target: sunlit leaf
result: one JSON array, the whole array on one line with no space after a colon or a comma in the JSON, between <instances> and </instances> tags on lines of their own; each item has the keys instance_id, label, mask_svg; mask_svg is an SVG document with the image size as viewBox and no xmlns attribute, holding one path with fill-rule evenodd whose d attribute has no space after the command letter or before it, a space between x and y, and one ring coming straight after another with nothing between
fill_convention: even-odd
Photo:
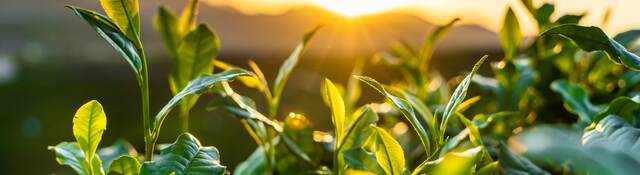
<instances>
[{"instance_id":1,"label":"sunlit leaf","mask_svg":"<svg viewBox=\"0 0 640 175\"><path fill-rule=\"evenodd\" d=\"M488 56L485 55L475 64L472 70L460 83L456 88L453 93L443 112L442 118L442 122L440 124L440 135L444 135L449 118L453 115L457 109L459 104L466 98L467 90L471 82L471 80Z\"/></svg>"},{"instance_id":2,"label":"sunlit leaf","mask_svg":"<svg viewBox=\"0 0 640 175\"><path fill-rule=\"evenodd\" d=\"M375 153L377 160L380 165L384 170L387 175L402 175L405 167L405 161L404 154L402 148L398 142L389 134L382 128L377 127L373 126L376 130L377 136L376 145L376 149Z\"/></svg>"},{"instance_id":3,"label":"sunlit leaf","mask_svg":"<svg viewBox=\"0 0 640 175\"><path fill-rule=\"evenodd\" d=\"M327 93L326 92L326 97L328 100L331 109L332 115L332 123L333 121L336 137L336 148L340 146L343 142L346 127L345 126L345 121L346 117L345 112L345 105L341 94L335 86L329 79L325 79L325 83L323 87Z\"/></svg>"},{"instance_id":4,"label":"sunlit leaf","mask_svg":"<svg viewBox=\"0 0 640 175\"><path fill-rule=\"evenodd\" d=\"M122 31L112 22L106 17L102 15L92 11L76 7L70 6L66 6L73 10L77 16L79 16L85 20L91 27L95 29L97 33L109 43L125 60L132 68L137 75L137 76L141 76L142 62L138 49L136 45L132 40L128 39Z\"/></svg>"},{"instance_id":5,"label":"sunlit leaf","mask_svg":"<svg viewBox=\"0 0 640 175\"><path fill-rule=\"evenodd\" d=\"M127 156L121 156L113 161L113 162L110 166L107 172L109 174L132 175L138 175L141 167L140 163L135 157Z\"/></svg>"},{"instance_id":6,"label":"sunlit leaf","mask_svg":"<svg viewBox=\"0 0 640 175\"><path fill-rule=\"evenodd\" d=\"M395 107L399 109L403 115L410 123L414 129L417 133L419 137L423 147L427 153L430 153L431 149L429 137L427 132L420 122L413 108L410 103L406 100L396 96L387 91L383 86L383 85L378 82L374 79L369 77L363 76L356 76L354 77L364 82L370 86L383 95L384 95L387 100L392 103Z\"/></svg>"},{"instance_id":7,"label":"sunlit leaf","mask_svg":"<svg viewBox=\"0 0 640 175\"><path fill-rule=\"evenodd\" d=\"M140 171L142 175L165 175L173 172L177 175L196 174L216 174L221 175L226 172L226 167L220 164L220 156L217 149L214 147L203 147L195 137L188 133L184 133L178 137L176 141L168 147L162 150L159 156L158 156L152 161L144 163Z\"/></svg>"},{"instance_id":8,"label":"sunlit leaf","mask_svg":"<svg viewBox=\"0 0 640 175\"><path fill-rule=\"evenodd\" d=\"M192 30L192 29L195 25L195 21L198 13L198 4L199 0L190 0L189 4L183 8L181 15L178 20L177 26L177 30L181 35L185 35L187 33Z\"/></svg>"},{"instance_id":9,"label":"sunlit leaf","mask_svg":"<svg viewBox=\"0 0 640 175\"><path fill-rule=\"evenodd\" d=\"M495 162L490 163L486 165L479 169L476 173L476 175L500 175L502 174L499 169L498 166L499 161L495 161Z\"/></svg>"},{"instance_id":10,"label":"sunlit leaf","mask_svg":"<svg viewBox=\"0 0 640 175\"><path fill-rule=\"evenodd\" d=\"M102 138L102 134L106 129L107 120L101 104L97 101L93 100L86 103L79 108L76 112L73 119L73 134L76 139L78 144L82 150L88 162L92 161L95 153Z\"/></svg>"},{"instance_id":11,"label":"sunlit leaf","mask_svg":"<svg viewBox=\"0 0 640 175\"><path fill-rule=\"evenodd\" d=\"M611 60L619 64L621 64L633 70L640 70L640 57L626 50L624 46L614 40L609 38L599 27L588 27L571 24L566 24L555 27L548 30L543 33L542 36L551 35L559 35L572 40L577 46L586 51L605 51Z\"/></svg>"},{"instance_id":12,"label":"sunlit leaf","mask_svg":"<svg viewBox=\"0 0 640 175\"><path fill-rule=\"evenodd\" d=\"M116 25L129 39L133 41L138 41L140 34L140 26L139 9L138 0L100 0L101 5L107 15Z\"/></svg>"},{"instance_id":13,"label":"sunlit leaf","mask_svg":"<svg viewBox=\"0 0 640 175\"><path fill-rule=\"evenodd\" d=\"M499 33L501 43L503 47L505 54L505 59L510 59L515 56L518 50L522 37L518 20L513 10L509 7L503 21L502 27Z\"/></svg>"},{"instance_id":14,"label":"sunlit leaf","mask_svg":"<svg viewBox=\"0 0 640 175\"><path fill-rule=\"evenodd\" d=\"M475 170L477 160L480 154L483 147L475 147L462 152L451 152L446 154L442 157L436 160L432 161L425 162L421 164L413 171L413 175L423 174L444 175L463 175L472 174Z\"/></svg>"}]
</instances>

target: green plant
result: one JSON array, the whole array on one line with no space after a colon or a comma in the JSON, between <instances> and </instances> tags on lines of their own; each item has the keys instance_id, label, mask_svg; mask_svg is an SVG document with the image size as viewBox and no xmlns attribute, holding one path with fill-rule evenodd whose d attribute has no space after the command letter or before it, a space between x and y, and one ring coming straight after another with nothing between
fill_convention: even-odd
<instances>
[{"instance_id":1,"label":"green plant","mask_svg":"<svg viewBox=\"0 0 640 175\"><path fill-rule=\"evenodd\" d=\"M640 158L636 155L640 118L640 97L638 92L640 59L636 54L639 49L633 44L640 36L640 32L633 30L610 37L598 28L578 25L583 15L564 15L552 20L555 5L547 3L536 8L530 0L521 1L527 12L537 23L539 34L531 43L523 42L518 19L511 8L507 9L499 35L505 54L503 58L489 64L494 76L483 76L480 69L489 56L482 56L467 75L448 81L430 66L435 45L454 25L457 19L436 28L428 35L419 50L405 43L392 47L391 51L378 54L374 58L403 77L387 85L363 74L365 62L357 63L346 86L326 78L319 89L331 115L332 131L316 131L306 116L279 110L287 81L303 54L309 42L320 27L315 28L304 34L300 43L283 63L271 85L256 63L249 61L250 71L215 59L220 46L217 36L206 24L195 25L198 1L190 1L178 19L165 7L159 7L154 23L173 59L174 66L169 78L174 97L152 118L149 112L148 70L141 41L137 0L100 0L107 16L85 9L68 6L95 29L133 68L141 92L145 148L144 159L140 158L134 148L124 140L108 147L98 148L108 120L100 102L91 101L80 107L73 119L74 142L64 142L48 148L55 152L58 163L69 166L78 174L223 174L228 173L216 148L203 146L188 131L189 112L201 94L209 93L216 96L208 105L208 111L230 113L240 121L257 145L257 149L235 168L234 174L521 174L633 174L640 166ZM164 120L177 106L183 133L157 156L153 157L155 146ZM236 92L230 82L236 79L243 85L259 91L266 102L266 108L259 108L252 98ZM361 82L383 96L384 102L360 104ZM213 74L214 66L223 70Z\"/></svg>"}]
</instances>

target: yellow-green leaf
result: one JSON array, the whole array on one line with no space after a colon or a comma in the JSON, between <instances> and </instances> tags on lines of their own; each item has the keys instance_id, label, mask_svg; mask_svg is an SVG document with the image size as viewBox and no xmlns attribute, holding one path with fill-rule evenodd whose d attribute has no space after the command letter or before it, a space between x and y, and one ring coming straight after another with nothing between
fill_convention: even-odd
<instances>
[{"instance_id":1,"label":"yellow-green leaf","mask_svg":"<svg viewBox=\"0 0 640 175\"><path fill-rule=\"evenodd\" d=\"M341 94L335 86L329 79L325 79L324 87L326 91L326 97L328 100L331 109L332 115L332 119L334 126L336 134L336 148L340 146L343 141L344 132L345 128L345 106Z\"/></svg>"},{"instance_id":2,"label":"yellow-green leaf","mask_svg":"<svg viewBox=\"0 0 640 175\"><path fill-rule=\"evenodd\" d=\"M97 148L101 140L103 132L106 130L107 119L102 106L98 101L93 100L81 106L77 111L73 119L73 133L88 162L90 162L93 158Z\"/></svg>"},{"instance_id":3,"label":"yellow-green leaf","mask_svg":"<svg viewBox=\"0 0 640 175\"><path fill-rule=\"evenodd\" d=\"M376 130L377 136L376 145L376 149L375 154L378 162L385 172L386 174L391 175L402 175L405 166L405 162L404 155L402 148L398 142L388 133L382 128L377 127L373 126Z\"/></svg>"},{"instance_id":4,"label":"yellow-green leaf","mask_svg":"<svg viewBox=\"0 0 640 175\"><path fill-rule=\"evenodd\" d=\"M164 6L159 6L157 14L154 19L154 25L156 29L160 34L167 48L172 55L173 59L177 58L177 48L180 41L181 37L177 32L176 26L178 22L174 14L168 9Z\"/></svg>"},{"instance_id":5,"label":"yellow-green leaf","mask_svg":"<svg viewBox=\"0 0 640 175\"><path fill-rule=\"evenodd\" d=\"M140 28L139 9L138 0L100 0L101 5L107 15L128 38L133 41L139 41Z\"/></svg>"},{"instance_id":6,"label":"yellow-green leaf","mask_svg":"<svg viewBox=\"0 0 640 175\"><path fill-rule=\"evenodd\" d=\"M121 156L112 163L108 170L108 174L112 174L131 175L138 175L141 165L136 158L129 156Z\"/></svg>"},{"instance_id":7,"label":"yellow-green leaf","mask_svg":"<svg viewBox=\"0 0 640 175\"><path fill-rule=\"evenodd\" d=\"M502 27L499 33L501 43L504 49L505 55L505 59L510 59L515 55L518 50L519 45L521 41L522 37L518 20L515 14L511 8L509 8L505 16Z\"/></svg>"},{"instance_id":8,"label":"yellow-green leaf","mask_svg":"<svg viewBox=\"0 0 640 175\"><path fill-rule=\"evenodd\" d=\"M189 32L195 25L195 21L198 11L198 0L191 0L189 4L185 6L179 19L178 20L178 26L177 32L178 30L179 34L183 35Z\"/></svg>"}]
</instances>

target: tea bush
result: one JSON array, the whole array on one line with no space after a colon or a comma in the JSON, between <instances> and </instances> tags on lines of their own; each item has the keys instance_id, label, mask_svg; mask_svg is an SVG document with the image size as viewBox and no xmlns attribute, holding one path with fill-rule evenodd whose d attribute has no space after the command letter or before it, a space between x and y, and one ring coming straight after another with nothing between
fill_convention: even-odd
<instances>
[{"instance_id":1,"label":"tea bush","mask_svg":"<svg viewBox=\"0 0 640 175\"><path fill-rule=\"evenodd\" d=\"M303 35L301 42L281 66L274 82L269 82L257 64L249 62L250 71L215 59L220 47L218 37L207 24L196 24L198 0L191 0L177 17L167 7L160 7L153 22L172 58L173 68L168 80L174 96L153 118L149 110L149 83L147 63L140 35L138 0L99 0L107 16L83 8L67 6L85 21L118 52L131 67L140 87L145 147L143 157L126 141L119 141L111 146L99 148L102 135L106 127L107 115L98 101L91 101L81 106L73 117L73 134L76 140L49 147L55 154L58 163L72 168L76 173L89 175L104 174L229 174L215 147L203 146L189 131L189 112L202 94L211 94L217 97L207 105L212 112L229 111L240 121L257 145L256 149L245 161L234 168L234 174L566 174L633 174L640 169L640 123L638 85L640 81L640 58L635 53L639 49L634 43L640 35L640 31L633 30L610 37L599 28L578 25L583 15L564 15L553 19L554 5L547 3L537 7L529 0L521 0L530 16L535 20L540 33L531 42L524 42L518 20L511 8L507 10L499 36L505 55L501 60L489 63L493 76L480 75L477 71L489 56L482 56L468 74L448 81L430 66L435 44L456 24L458 18L433 30L418 48L404 44L393 46L390 51L377 54L372 62L383 65L390 71L400 72L402 76L388 84L381 83L373 78L362 75L364 62L356 63L352 77L345 85L326 79L321 86L322 98L330 111L333 124L333 131L315 131L304 115L291 113L285 117L278 116L280 100L289 77L319 26ZM177 107L183 134L156 154L156 143L165 118ZM235 92L229 83L234 80L260 92L267 103L266 111L260 111L251 98ZM359 106L361 88L373 88L386 101ZM452 92L449 85L456 85Z\"/></svg>"}]
</instances>

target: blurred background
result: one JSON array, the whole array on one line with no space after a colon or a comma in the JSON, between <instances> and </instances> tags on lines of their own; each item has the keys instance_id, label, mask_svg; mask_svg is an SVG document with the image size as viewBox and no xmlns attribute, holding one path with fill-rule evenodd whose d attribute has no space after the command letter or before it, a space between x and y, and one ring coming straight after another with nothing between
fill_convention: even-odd
<instances>
[{"instance_id":1,"label":"blurred background","mask_svg":"<svg viewBox=\"0 0 640 175\"><path fill-rule=\"evenodd\" d=\"M342 83L346 82L356 59L364 59L366 63L364 74L386 82L397 74L384 71L379 65L369 61L376 52L384 51L401 41L417 47L432 28L458 17L463 20L438 44L432 65L446 77L452 77L469 70L474 61L486 53L494 60L501 58L501 47L495 31L499 29L507 4L515 8L525 34L537 33L518 1L503 0L267 0L202 0L198 21L211 25L221 40L222 49L218 59L246 68L248 60L255 60L271 82L275 78L278 67L298 43L303 33L319 24L325 25L311 42L310 47L293 73L283 95L281 111L302 113L311 119L316 130L329 130L331 121L330 116L320 97L320 82L325 77ZM137 84L129 66L87 25L63 5L70 4L102 12L97 0L2 0L0 4L0 134L0 168L11 174L35 174L70 173L69 168L56 165L53 153L45 149L50 145L73 140L71 122L75 110L82 104L92 99L98 100L103 104L108 117L108 126L100 146L110 145L118 138L127 139L141 151L143 145L141 116ZM192 112L191 129L204 145L216 146L220 150L223 164L232 169L252 152L255 146L238 121L226 113L205 111L206 104L212 97L205 95ZM164 4L178 11L185 4L185 0L145 0L140 2L142 37L150 64L151 94L151 112L158 111L171 97L167 79L170 69L171 60L152 24L152 19L159 5ZM557 13L585 14L584 25L599 25L606 13L607 9L611 9L609 25L602 27L611 35L633 28L640 28L640 18L635 17L634 8L640 6L640 0L559 0L555 2ZM165 123L159 143L172 142L178 135L177 117L170 117ZM264 106L261 96L253 91L240 88L240 92L256 99L260 106ZM376 102L382 99L369 97L360 103ZM538 5L547 1L533 1Z\"/></svg>"}]
</instances>

